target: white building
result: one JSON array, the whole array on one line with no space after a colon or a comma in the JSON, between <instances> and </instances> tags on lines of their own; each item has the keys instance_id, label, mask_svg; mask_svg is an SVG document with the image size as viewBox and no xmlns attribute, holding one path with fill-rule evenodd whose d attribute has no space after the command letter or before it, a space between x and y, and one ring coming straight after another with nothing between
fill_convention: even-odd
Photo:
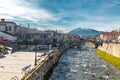
<instances>
[{"instance_id":1,"label":"white building","mask_svg":"<svg viewBox=\"0 0 120 80\"><path fill-rule=\"evenodd\" d=\"M16 23L12 22L5 21L5 19L1 19L0 24L0 38L7 39L13 41L14 41L18 38L14 36L16 31L17 26Z\"/></svg>"},{"instance_id":2,"label":"white building","mask_svg":"<svg viewBox=\"0 0 120 80\"><path fill-rule=\"evenodd\" d=\"M10 40L14 42L17 38L17 37L7 34L3 32L0 32L0 37L4 39Z\"/></svg>"},{"instance_id":3,"label":"white building","mask_svg":"<svg viewBox=\"0 0 120 80\"><path fill-rule=\"evenodd\" d=\"M119 35L118 40L120 40L120 36Z\"/></svg>"},{"instance_id":4,"label":"white building","mask_svg":"<svg viewBox=\"0 0 120 80\"><path fill-rule=\"evenodd\" d=\"M1 19L0 24L0 31L2 31L12 34L16 33L15 32L17 27L16 23L12 22L5 21L5 19Z\"/></svg>"},{"instance_id":5,"label":"white building","mask_svg":"<svg viewBox=\"0 0 120 80\"><path fill-rule=\"evenodd\" d=\"M118 41L119 43L120 41L120 37L119 35L117 39Z\"/></svg>"}]
</instances>

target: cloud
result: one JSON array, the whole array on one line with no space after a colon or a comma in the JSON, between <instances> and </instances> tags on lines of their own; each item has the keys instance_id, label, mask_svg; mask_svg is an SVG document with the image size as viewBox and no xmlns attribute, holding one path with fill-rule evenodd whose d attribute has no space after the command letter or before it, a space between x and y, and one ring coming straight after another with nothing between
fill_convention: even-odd
<instances>
[{"instance_id":1,"label":"cloud","mask_svg":"<svg viewBox=\"0 0 120 80\"><path fill-rule=\"evenodd\" d=\"M120 5L120 1L118 0L108 0L109 2L113 4Z\"/></svg>"},{"instance_id":2,"label":"cloud","mask_svg":"<svg viewBox=\"0 0 120 80\"><path fill-rule=\"evenodd\" d=\"M96 22L88 21L90 22L86 22L78 23L76 26L75 24L76 28L79 27L86 28L90 28L95 29L101 31L109 31L114 30L120 28L120 24L119 21L117 21L110 23L100 22Z\"/></svg>"},{"instance_id":3,"label":"cloud","mask_svg":"<svg viewBox=\"0 0 120 80\"><path fill-rule=\"evenodd\" d=\"M0 15L3 15L1 16L0 17L0 18L4 18L5 14L6 15L10 18L11 18L11 19L16 17L21 18L27 20L33 21L36 22L43 21L52 20L56 20L56 19L53 14L52 14L44 9L36 7L34 7L36 6L28 2L26 4L25 1L21 0L0 0L0 4L1 2L0 7ZM30 6L31 5L33 6Z\"/></svg>"},{"instance_id":4,"label":"cloud","mask_svg":"<svg viewBox=\"0 0 120 80\"><path fill-rule=\"evenodd\" d=\"M120 1L118 0L104 0L100 3L102 4L99 4L99 8L95 11L97 12L96 15L106 15L107 16L113 12L115 12L115 10L120 8ZM111 15L114 16L116 15ZM119 12L118 10L117 12Z\"/></svg>"},{"instance_id":5,"label":"cloud","mask_svg":"<svg viewBox=\"0 0 120 80\"><path fill-rule=\"evenodd\" d=\"M115 26L117 29L120 25L120 23L117 21L120 21L120 17L118 15L117 17L114 15L107 15L110 14L111 12L115 12L114 7L119 9L118 5L119 0L113 0L115 1L109 0L102 0L98 2L96 1L98 0L91 0L94 2L92 2L88 0L82 0L80 1L78 0L70 2L62 1L62 4L57 2L59 2L59 0L54 1L50 3L47 3L50 1L46 0L0 0L0 18L4 18L13 20L23 24L30 23L31 27L37 28L42 30L51 29L57 30L59 29L65 31L63 32L68 32L73 29L76 28L80 27L91 28L99 30L110 30L112 29L111 26ZM68 6L71 4L73 6ZM40 5L46 5L44 6L40 7L42 6ZM69 5L67 4L70 3Z\"/></svg>"},{"instance_id":6,"label":"cloud","mask_svg":"<svg viewBox=\"0 0 120 80\"><path fill-rule=\"evenodd\" d=\"M73 27L63 25L59 25L51 24L47 23L49 24L38 24L39 27L37 28L40 30L60 30L66 33L67 32L68 32L73 29L71 28Z\"/></svg>"},{"instance_id":7,"label":"cloud","mask_svg":"<svg viewBox=\"0 0 120 80\"><path fill-rule=\"evenodd\" d=\"M10 16L6 15L0 15L0 18L10 19L13 20L14 18Z\"/></svg>"}]
</instances>

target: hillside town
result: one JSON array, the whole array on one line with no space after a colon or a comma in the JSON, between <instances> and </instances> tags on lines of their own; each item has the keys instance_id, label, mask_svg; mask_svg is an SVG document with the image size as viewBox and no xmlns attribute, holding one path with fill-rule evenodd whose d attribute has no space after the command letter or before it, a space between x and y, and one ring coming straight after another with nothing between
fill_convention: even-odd
<instances>
[{"instance_id":1,"label":"hillside town","mask_svg":"<svg viewBox=\"0 0 120 80\"><path fill-rule=\"evenodd\" d=\"M48 57L48 53L50 53L52 51L57 50L60 46L65 45L66 45L71 41L78 40L81 38L78 35L72 34L59 33L57 30L46 30L44 31L38 30L34 28L30 28L29 24L27 27L26 27L19 25L14 22L10 21L6 21L5 19L1 19L0 24L0 60L1 58L0 67L0 71L3 71L0 74L0 78L5 80L10 79L16 75L19 77L17 78L23 78L21 77L25 74L20 72L22 71L22 72L26 71L27 67L33 68L35 64L35 66L36 66L38 62L42 62L40 61L43 60ZM13 69L16 74L12 74L14 72L9 70ZM1 77L1 76L6 75L9 77ZM15 63L18 62L19 62L19 64ZM11 74L7 74L8 72ZM10 67L11 65L12 67L12 68ZM14 70L16 69L17 71ZM9 62L10 60L10 64ZM15 56L17 57L14 57Z\"/></svg>"},{"instance_id":2,"label":"hillside town","mask_svg":"<svg viewBox=\"0 0 120 80\"><path fill-rule=\"evenodd\" d=\"M120 0L0 0L0 80L120 80Z\"/></svg>"},{"instance_id":3,"label":"hillside town","mask_svg":"<svg viewBox=\"0 0 120 80\"><path fill-rule=\"evenodd\" d=\"M43 30L38 30L35 28L30 28L29 23L27 27L22 26L15 23L16 22L8 21L4 20L6 19L1 19L0 24L0 44L4 46L8 46L14 48L16 49L14 50L18 50L15 45L17 45L18 48L18 45L34 45L35 41L37 41L37 44L42 45L46 45L55 46L55 44L59 43L61 46L63 43L64 42L74 41L77 40L75 41L82 39L80 38L84 39L88 39L100 41L107 42L113 42L120 43L120 31L103 32L99 35L93 36L80 36L76 34L59 33L57 30L49 30L41 31ZM25 48L25 46L23 47L24 46L19 46L19 49L24 48Z\"/></svg>"},{"instance_id":4,"label":"hillside town","mask_svg":"<svg viewBox=\"0 0 120 80\"><path fill-rule=\"evenodd\" d=\"M44 31L38 30L35 28L30 28L29 24L27 27L26 27L19 25L14 22L6 21L5 19L1 19L0 24L0 44L4 46L8 46L9 47L14 48L14 50L19 50L26 47L26 46L23 45L34 45L35 41L37 41L37 45L46 45L55 46L55 44L60 43L58 44L62 45L64 41L65 42L76 40L78 40L81 38L78 35L74 34L59 33L57 30L46 30ZM20 45L19 47L18 49L18 45ZM17 48L16 46L17 44Z\"/></svg>"},{"instance_id":5,"label":"hillside town","mask_svg":"<svg viewBox=\"0 0 120 80\"><path fill-rule=\"evenodd\" d=\"M83 41L88 41L100 43L111 43L120 44L120 31L114 31L116 30L109 32L103 32L100 34L93 36L81 36L77 34L61 33L57 30L44 30L46 31L39 30L35 28L31 28L29 24L28 25L27 27L22 26L17 24L17 23L10 21L6 21L5 19L1 19L0 24L0 56L1 60L0 71L2 71L2 73L0 73L0 76L6 75L9 77L0 77L3 79L13 79L17 80L18 78L21 79L22 77L24 78L24 72L34 69L34 65L35 67L38 63L42 63L42 61L50 56L52 52L50 51L57 51L55 50L63 51L71 45L73 44L70 42L83 42L81 43L77 43L77 46L85 42ZM51 65L51 63L49 63L45 66L47 66ZM14 73L17 73L12 75L13 71L10 70L14 70ZM57 61L56 57L55 56L55 61ZM44 70L46 70L50 69L48 68ZM18 61L19 63L19 64L17 63ZM44 75L39 75L42 76ZM97 46L99 46L98 44ZM10 60L10 64L9 62ZM41 69L43 70L45 69ZM9 75L8 73L9 71ZM16 77L17 75L17 79ZM24 80L26 79L22 79Z\"/></svg>"}]
</instances>

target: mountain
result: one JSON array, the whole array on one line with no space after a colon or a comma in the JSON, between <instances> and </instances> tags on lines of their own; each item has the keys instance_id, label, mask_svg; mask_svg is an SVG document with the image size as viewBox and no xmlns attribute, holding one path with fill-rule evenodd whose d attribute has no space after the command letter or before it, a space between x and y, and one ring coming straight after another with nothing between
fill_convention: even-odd
<instances>
[{"instance_id":1,"label":"mountain","mask_svg":"<svg viewBox=\"0 0 120 80\"><path fill-rule=\"evenodd\" d=\"M76 34L82 36L94 36L102 33L103 32L92 29L81 28L78 28L74 29L67 34Z\"/></svg>"}]
</instances>

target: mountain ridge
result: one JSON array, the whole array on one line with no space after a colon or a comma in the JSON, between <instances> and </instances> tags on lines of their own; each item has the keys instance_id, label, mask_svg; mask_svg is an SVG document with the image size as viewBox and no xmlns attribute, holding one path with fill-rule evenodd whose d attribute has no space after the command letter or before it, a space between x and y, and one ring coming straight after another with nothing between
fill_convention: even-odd
<instances>
[{"instance_id":1,"label":"mountain ridge","mask_svg":"<svg viewBox=\"0 0 120 80\"><path fill-rule=\"evenodd\" d=\"M95 36L102 33L102 31L98 31L94 29L86 28L77 28L75 29L71 30L73 31L68 32L68 34L76 34L80 36Z\"/></svg>"}]
</instances>

